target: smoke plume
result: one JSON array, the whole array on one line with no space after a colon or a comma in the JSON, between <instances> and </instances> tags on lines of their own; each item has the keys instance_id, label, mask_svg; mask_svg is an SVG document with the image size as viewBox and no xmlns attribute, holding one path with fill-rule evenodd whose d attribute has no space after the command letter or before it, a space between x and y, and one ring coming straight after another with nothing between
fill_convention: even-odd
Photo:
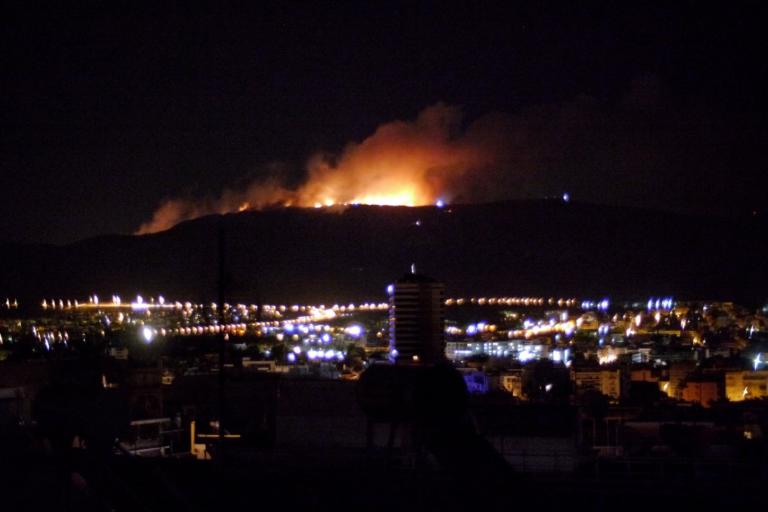
<instances>
[{"instance_id":1,"label":"smoke plume","mask_svg":"<svg viewBox=\"0 0 768 512\"><path fill-rule=\"evenodd\" d=\"M768 153L763 150L768 136L763 126L740 127L740 118L692 98L682 102L654 76L636 78L625 94L609 101L581 95L561 103L529 106L510 114L489 114L465 123L460 108L439 103L425 109L412 121L392 121L378 127L366 140L350 144L338 154L316 154L307 160L305 179L296 187L287 187L278 179L255 181L243 187L229 189L213 200L170 199L159 207L150 221L141 226L137 233L150 233L166 229L183 220L209 214L276 206L324 207L349 204L430 205L439 200L468 203L503 199L557 197L567 191L572 198L595 203L731 215L752 211L765 203L764 169L768 167ZM723 180L727 180L731 196L721 193Z\"/></svg>"},{"instance_id":2,"label":"smoke plume","mask_svg":"<svg viewBox=\"0 0 768 512\"><path fill-rule=\"evenodd\" d=\"M393 121L379 126L372 135L358 143L351 143L338 155L322 153L311 156L307 162L306 179L297 188L289 188L274 180L257 180L241 189L227 189L215 200L169 199L154 212L152 219L138 228L137 235L165 230L182 221L213 213L224 213L275 206L322 207L356 204L399 205L415 206L433 204L438 200L471 200L488 193L483 179L493 170L498 170L505 159L506 145L503 117L488 115L463 127L461 110L457 107L439 103L425 109L412 121Z\"/></svg>"}]
</instances>

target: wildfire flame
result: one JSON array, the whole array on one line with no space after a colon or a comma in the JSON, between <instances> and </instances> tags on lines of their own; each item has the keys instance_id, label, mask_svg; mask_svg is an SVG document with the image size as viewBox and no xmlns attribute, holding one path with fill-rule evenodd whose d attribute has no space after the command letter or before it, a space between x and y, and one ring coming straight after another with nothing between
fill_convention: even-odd
<instances>
[{"instance_id":1,"label":"wildfire flame","mask_svg":"<svg viewBox=\"0 0 768 512\"><path fill-rule=\"evenodd\" d=\"M306 181L296 189L290 189L275 181L255 181L243 190L227 190L215 201L196 201L177 199L167 201L156 210L151 220L140 227L136 234L151 233L167 229L181 221L212 213L224 213L275 206L289 206L322 208L358 204L396 206L420 206L460 197L463 184L475 173L497 165L501 152L495 139L487 136L488 124L477 122L462 130L460 108L437 103L423 110L414 121L394 121L379 126L373 134L361 142L348 145L336 159L326 154L316 154L308 160Z\"/></svg>"}]
</instances>

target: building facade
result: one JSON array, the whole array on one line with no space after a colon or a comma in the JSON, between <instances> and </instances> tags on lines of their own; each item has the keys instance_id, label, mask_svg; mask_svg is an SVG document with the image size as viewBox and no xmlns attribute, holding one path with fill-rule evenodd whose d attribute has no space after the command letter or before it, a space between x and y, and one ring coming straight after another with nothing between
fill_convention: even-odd
<instances>
[{"instance_id":1,"label":"building facade","mask_svg":"<svg viewBox=\"0 0 768 512\"><path fill-rule=\"evenodd\" d=\"M592 390L597 391L615 401L619 400L621 396L621 371L617 369L585 368L579 368L571 370L571 378L573 382L577 393L582 393Z\"/></svg>"},{"instance_id":2,"label":"building facade","mask_svg":"<svg viewBox=\"0 0 768 512\"><path fill-rule=\"evenodd\" d=\"M704 407L710 407L712 403L722 399L722 387L721 383L714 380L688 380L682 388L682 400L688 402L696 403Z\"/></svg>"},{"instance_id":3,"label":"building facade","mask_svg":"<svg viewBox=\"0 0 768 512\"><path fill-rule=\"evenodd\" d=\"M746 370L738 370L736 371L727 371L725 375L725 388L726 398L730 401L740 401L744 400L768 397L768 370L760 370L756 371Z\"/></svg>"},{"instance_id":4,"label":"building facade","mask_svg":"<svg viewBox=\"0 0 768 512\"><path fill-rule=\"evenodd\" d=\"M445 356L444 317L444 285L433 279L419 274L411 273L403 276L389 287L389 314L390 350L396 362L432 363L444 360Z\"/></svg>"}]
</instances>

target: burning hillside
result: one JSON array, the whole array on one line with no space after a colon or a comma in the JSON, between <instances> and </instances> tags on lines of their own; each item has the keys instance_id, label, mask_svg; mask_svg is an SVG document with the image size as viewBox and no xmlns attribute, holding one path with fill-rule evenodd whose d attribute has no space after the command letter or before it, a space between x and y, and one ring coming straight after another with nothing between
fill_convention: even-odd
<instances>
[{"instance_id":1,"label":"burning hillside","mask_svg":"<svg viewBox=\"0 0 768 512\"><path fill-rule=\"evenodd\" d=\"M165 230L182 221L213 213L225 213L272 206L329 207L357 204L415 206L433 204L442 201L476 199L484 185L481 178L499 167L504 158L505 146L499 125L503 120L488 115L464 127L462 123L462 115L458 107L436 104L423 110L414 121L393 121L379 126L372 135L358 143L351 143L339 154L315 154L308 160L305 181L296 188L289 188L274 180L258 180L241 189L229 189L213 200L172 199L165 202L155 211L152 218L138 229L137 235Z\"/></svg>"}]
</instances>

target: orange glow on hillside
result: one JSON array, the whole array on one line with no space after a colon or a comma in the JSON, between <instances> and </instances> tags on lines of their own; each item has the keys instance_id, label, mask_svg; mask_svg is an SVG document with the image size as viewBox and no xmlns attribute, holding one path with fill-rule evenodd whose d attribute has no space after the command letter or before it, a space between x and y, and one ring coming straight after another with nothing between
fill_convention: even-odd
<instances>
[{"instance_id":1,"label":"orange glow on hillside","mask_svg":"<svg viewBox=\"0 0 768 512\"><path fill-rule=\"evenodd\" d=\"M278 181L257 181L240 190L227 190L216 200L193 201L181 199L168 200L156 210L152 219L140 227L136 234L151 233L167 229L183 220L214 213L225 213L277 206L293 206L311 208L334 208L357 204L391 206L423 206L454 199L463 193L465 184L499 163L500 146L489 133L496 129L493 123L485 122L462 130L460 109L438 103L422 111L414 121L394 121L379 126L372 135L360 142L349 144L339 155L317 154L308 160L305 182L295 188L288 188Z\"/></svg>"}]
</instances>

